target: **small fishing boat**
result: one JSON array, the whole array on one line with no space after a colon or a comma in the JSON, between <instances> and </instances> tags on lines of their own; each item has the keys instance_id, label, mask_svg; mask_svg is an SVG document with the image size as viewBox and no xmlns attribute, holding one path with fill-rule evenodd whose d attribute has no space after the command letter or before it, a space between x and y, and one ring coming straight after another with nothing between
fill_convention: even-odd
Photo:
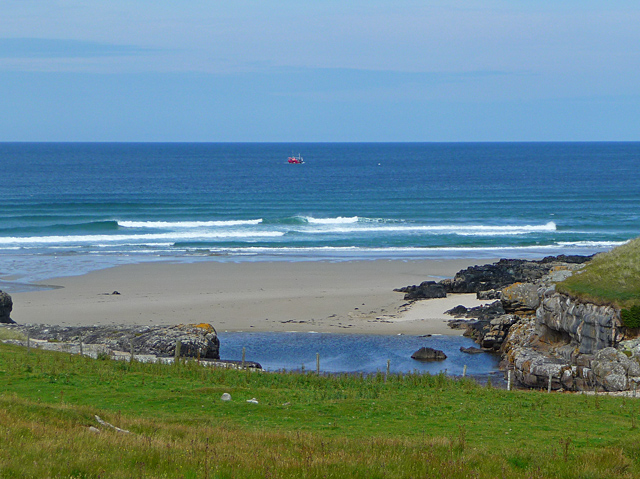
<instances>
[{"instance_id":1,"label":"small fishing boat","mask_svg":"<svg viewBox=\"0 0 640 479\"><path fill-rule=\"evenodd\" d=\"M288 157L288 163L291 164L302 164L304 163L304 159L302 158L300 154L297 155L299 156L292 156Z\"/></svg>"}]
</instances>

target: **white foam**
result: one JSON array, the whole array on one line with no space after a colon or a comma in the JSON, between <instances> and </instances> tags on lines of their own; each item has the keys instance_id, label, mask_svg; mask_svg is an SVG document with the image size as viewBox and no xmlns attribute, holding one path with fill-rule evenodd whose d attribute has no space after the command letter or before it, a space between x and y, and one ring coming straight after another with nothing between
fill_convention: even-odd
<instances>
[{"instance_id":1,"label":"white foam","mask_svg":"<svg viewBox=\"0 0 640 479\"><path fill-rule=\"evenodd\" d=\"M406 233L417 232L440 235L452 234L462 236L505 236L529 234L539 232L549 232L556 231L558 226L553 222L549 222L543 225L506 225L502 226L484 225L392 225L371 226L370 222L363 226L343 227L329 227L312 230L304 230L305 233L316 234L339 233L376 232L404 232Z\"/></svg>"},{"instance_id":2,"label":"white foam","mask_svg":"<svg viewBox=\"0 0 640 479\"><path fill-rule=\"evenodd\" d=\"M307 216L301 217L306 220L310 224L351 224L356 223L360 220L358 216L348 217L344 217L340 216L333 218L316 218Z\"/></svg>"},{"instance_id":3,"label":"white foam","mask_svg":"<svg viewBox=\"0 0 640 479\"><path fill-rule=\"evenodd\" d=\"M125 228L168 228L172 229L189 228L216 227L238 226L247 225L256 225L262 223L263 219L255 219L251 220L239 220L217 221L186 221L178 222L156 221L117 221L118 225Z\"/></svg>"},{"instance_id":4,"label":"white foam","mask_svg":"<svg viewBox=\"0 0 640 479\"><path fill-rule=\"evenodd\" d=\"M95 244L121 242L129 244L134 244L138 242L163 240L178 241L192 241L225 238L238 238L242 239L278 237L284 236L285 232L275 231L221 231L219 232L195 232L173 233L142 234L134 235L83 235L61 236L25 237L8 237L0 238L0 245L30 245L37 244L41 245L58 244L86 244L84 243Z\"/></svg>"}]
</instances>

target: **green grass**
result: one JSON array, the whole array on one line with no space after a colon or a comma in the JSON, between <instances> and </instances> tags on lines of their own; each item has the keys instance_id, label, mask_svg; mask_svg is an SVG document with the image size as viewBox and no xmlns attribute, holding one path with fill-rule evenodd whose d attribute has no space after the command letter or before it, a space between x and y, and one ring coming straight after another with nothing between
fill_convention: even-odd
<instances>
[{"instance_id":1,"label":"green grass","mask_svg":"<svg viewBox=\"0 0 640 479\"><path fill-rule=\"evenodd\" d=\"M0 340L26 340L26 336L20 332L18 331L13 330L0 326Z\"/></svg>"},{"instance_id":2,"label":"green grass","mask_svg":"<svg viewBox=\"0 0 640 479\"><path fill-rule=\"evenodd\" d=\"M608 252L596 255L582 270L557 285L557 290L578 299L604 305L612 305L622 309L640 305L640 237Z\"/></svg>"},{"instance_id":3,"label":"green grass","mask_svg":"<svg viewBox=\"0 0 640 479\"><path fill-rule=\"evenodd\" d=\"M174 365L131 363L91 359L59 353L0 345L0 478L27 477L125 478L134 477L208 478L219 477L319 477L393 478L416 477L484 478L503 477L630 478L640 476L640 434L636 423L640 410L640 401L633 399L501 390L482 387L470 380L457 380L441 375L341 376L318 377L314 374L266 373L206 368L193 362ZM98 425L94 415L131 432L125 435ZM232 402L220 401L223 391L232 394ZM90 431L89 426L100 427L100 435ZM255 396L260 404L245 402Z\"/></svg>"}]
</instances>

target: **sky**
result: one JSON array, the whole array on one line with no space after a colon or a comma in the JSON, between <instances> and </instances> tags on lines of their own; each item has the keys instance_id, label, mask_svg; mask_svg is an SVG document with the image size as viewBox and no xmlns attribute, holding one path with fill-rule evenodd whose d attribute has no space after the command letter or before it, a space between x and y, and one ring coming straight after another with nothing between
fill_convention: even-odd
<instances>
[{"instance_id":1,"label":"sky","mask_svg":"<svg viewBox=\"0 0 640 479\"><path fill-rule=\"evenodd\" d=\"M395 141L640 141L640 5L639 1L563 0L339 0L186 0L1 0L0 15L0 141L340 142Z\"/></svg>"}]
</instances>

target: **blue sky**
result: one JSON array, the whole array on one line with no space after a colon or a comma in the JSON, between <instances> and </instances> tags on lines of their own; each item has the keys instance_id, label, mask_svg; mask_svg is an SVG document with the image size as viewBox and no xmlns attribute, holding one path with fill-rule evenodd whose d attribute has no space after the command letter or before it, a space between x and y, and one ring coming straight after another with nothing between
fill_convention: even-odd
<instances>
[{"instance_id":1,"label":"blue sky","mask_svg":"<svg viewBox=\"0 0 640 479\"><path fill-rule=\"evenodd\" d=\"M443 1L381 0L318 1L194 0L183 2L164 0L2 0L0 8L0 141L599 141L640 140L640 2L576 0Z\"/></svg>"}]
</instances>

